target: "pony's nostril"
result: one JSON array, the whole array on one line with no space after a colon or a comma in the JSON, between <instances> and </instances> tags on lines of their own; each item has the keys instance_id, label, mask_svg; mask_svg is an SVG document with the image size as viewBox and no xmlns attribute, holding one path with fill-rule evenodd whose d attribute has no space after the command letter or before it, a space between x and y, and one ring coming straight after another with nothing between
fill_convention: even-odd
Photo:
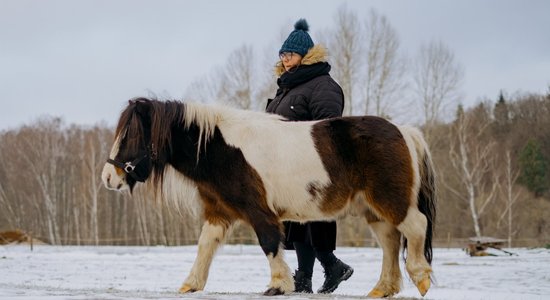
<instances>
[{"instance_id":1,"label":"pony's nostril","mask_svg":"<svg viewBox=\"0 0 550 300\"><path fill-rule=\"evenodd\" d=\"M122 183L120 183L117 185L117 189L120 189L122 187Z\"/></svg>"},{"instance_id":2,"label":"pony's nostril","mask_svg":"<svg viewBox=\"0 0 550 300\"><path fill-rule=\"evenodd\" d=\"M108 184L110 184L111 176L109 173L106 178L107 185Z\"/></svg>"}]
</instances>

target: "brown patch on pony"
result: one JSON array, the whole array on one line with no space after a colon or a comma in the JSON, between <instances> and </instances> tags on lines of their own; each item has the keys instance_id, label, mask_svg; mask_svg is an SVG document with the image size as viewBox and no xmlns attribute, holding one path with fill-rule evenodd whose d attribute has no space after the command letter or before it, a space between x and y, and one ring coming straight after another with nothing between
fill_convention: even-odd
<instances>
[{"instance_id":1,"label":"brown patch on pony","mask_svg":"<svg viewBox=\"0 0 550 300\"><path fill-rule=\"evenodd\" d=\"M368 224L378 222L382 221L380 219L380 218L369 209L367 209L364 214L364 215L366 219Z\"/></svg>"},{"instance_id":2,"label":"brown patch on pony","mask_svg":"<svg viewBox=\"0 0 550 300\"><path fill-rule=\"evenodd\" d=\"M214 188L218 184L212 183L203 183L199 184L199 192L204 203L204 213L205 219L212 224L223 225L226 229L237 219L242 220L253 227L258 237L260 244L266 255L271 254L275 257L278 253L279 245L282 239L282 229L277 217L269 208L267 205L265 189L260 185L261 181L259 175L251 167L247 165L255 175L251 182L240 182L245 186L260 191L259 197L249 197L250 193L243 192L242 196L238 196L230 194L218 194L219 188ZM219 183L222 184L233 184L231 183Z\"/></svg>"},{"instance_id":3,"label":"brown patch on pony","mask_svg":"<svg viewBox=\"0 0 550 300\"><path fill-rule=\"evenodd\" d=\"M318 182L310 182L307 186L307 190L308 192L312 197L314 199L318 198L320 194L322 191L322 185Z\"/></svg>"},{"instance_id":4,"label":"brown patch on pony","mask_svg":"<svg viewBox=\"0 0 550 300\"><path fill-rule=\"evenodd\" d=\"M277 206L274 207L274 208L276 212L276 215L280 218L286 214L287 212L288 211L284 209Z\"/></svg>"},{"instance_id":5,"label":"brown patch on pony","mask_svg":"<svg viewBox=\"0 0 550 300\"><path fill-rule=\"evenodd\" d=\"M413 184L413 175L412 160L406 143L400 131L396 126L384 119L372 116L358 117L336 118L321 121L313 126L312 135L318 152L331 181L330 185L324 187L321 209L328 213L336 212L345 206L357 192L364 192L368 207L379 217L395 225L403 221L411 204L411 188Z\"/></svg>"},{"instance_id":6,"label":"brown patch on pony","mask_svg":"<svg viewBox=\"0 0 550 300\"><path fill-rule=\"evenodd\" d=\"M240 217L233 211L229 210L228 211L225 207L222 200L216 192L207 186L203 184L198 186L199 193L203 201L204 207L204 217L210 224L223 226L227 230L231 224Z\"/></svg>"}]
</instances>

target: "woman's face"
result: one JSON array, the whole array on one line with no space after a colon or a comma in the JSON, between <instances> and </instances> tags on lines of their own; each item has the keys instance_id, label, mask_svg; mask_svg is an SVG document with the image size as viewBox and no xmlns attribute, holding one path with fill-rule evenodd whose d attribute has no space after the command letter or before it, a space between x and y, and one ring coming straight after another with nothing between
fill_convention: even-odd
<instances>
[{"instance_id":1,"label":"woman's face","mask_svg":"<svg viewBox=\"0 0 550 300\"><path fill-rule=\"evenodd\" d=\"M302 57L300 54L292 52L284 52L279 55L279 56L284 67L286 71L288 71L293 68L297 66L301 63Z\"/></svg>"}]
</instances>

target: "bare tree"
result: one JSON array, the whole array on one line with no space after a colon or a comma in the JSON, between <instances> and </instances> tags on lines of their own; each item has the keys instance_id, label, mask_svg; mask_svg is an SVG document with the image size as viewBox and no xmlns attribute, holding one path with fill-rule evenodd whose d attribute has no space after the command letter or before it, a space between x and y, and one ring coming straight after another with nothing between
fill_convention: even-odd
<instances>
[{"instance_id":1,"label":"bare tree","mask_svg":"<svg viewBox=\"0 0 550 300\"><path fill-rule=\"evenodd\" d=\"M226 63L221 67L217 67L208 75L202 77L192 83L186 92L186 99L204 103L214 102L226 104L231 106L243 109L251 109L255 106L259 105L255 103L256 85L264 83L255 81L254 69L255 63L254 51L251 46L243 45L230 53Z\"/></svg>"},{"instance_id":2,"label":"bare tree","mask_svg":"<svg viewBox=\"0 0 550 300\"><path fill-rule=\"evenodd\" d=\"M184 100L186 101L206 103L212 103L217 101L218 94L220 82L218 79L219 75L217 75L221 73L221 68L218 67L213 71L200 77L192 82L187 89L185 93Z\"/></svg>"},{"instance_id":3,"label":"bare tree","mask_svg":"<svg viewBox=\"0 0 550 300\"><path fill-rule=\"evenodd\" d=\"M0 211L0 215L2 219L6 224L0 224L1 225L7 225L14 226L19 229L20 225L17 209L14 202L13 205L11 200L10 202L10 195L5 191L6 180L0 180L0 207L3 207ZM5 170L3 155L0 150L0 169Z\"/></svg>"},{"instance_id":4,"label":"bare tree","mask_svg":"<svg viewBox=\"0 0 550 300\"><path fill-rule=\"evenodd\" d=\"M458 116L452 131L452 137L449 139L450 143L450 151L449 155L451 164L456 171L463 188L467 191L465 194L448 185L445 186L459 198L467 201L473 223L475 233L478 238L482 235L482 230L480 224L481 217L490 203L495 199L499 181L497 176L492 172L495 168L495 156L493 155L495 143L491 141L485 141L484 136L485 132L489 125L487 121L483 122L479 118L475 118L470 114L459 111Z\"/></svg>"},{"instance_id":5,"label":"bare tree","mask_svg":"<svg viewBox=\"0 0 550 300\"><path fill-rule=\"evenodd\" d=\"M17 228L21 227L19 215L19 208L17 204L21 204L21 201L13 201L13 199L18 194L13 191L13 187L10 180L13 176L12 173L16 170L14 170L10 153L13 153L12 147L15 143L13 135L10 135L2 133L0 136L0 211L0 226L8 226Z\"/></svg>"},{"instance_id":6,"label":"bare tree","mask_svg":"<svg viewBox=\"0 0 550 300\"><path fill-rule=\"evenodd\" d=\"M339 8L335 18L336 22L334 30L326 30L327 34L322 35L330 54L330 62L333 67L332 72L344 91L345 99L344 115L351 115L357 112L363 114L373 114L387 117L391 114L400 94L407 87L404 78L406 67L405 60L399 54L399 39L397 33L386 17L379 14L372 9L363 25L356 12L343 5Z\"/></svg>"},{"instance_id":7,"label":"bare tree","mask_svg":"<svg viewBox=\"0 0 550 300\"><path fill-rule=\"evenodd\" d=\"M279 59L278 55L277 55L280 45L286 36L283 34L288 34L285 29L285 33L281 33L280 42L278 39L272 43L272 45L267 47L261 52L261 56L258 60L259 70L256 76L255 93L255 97L252 109L261 111L265 111L267 100L274 97L278 88L277 83L277 79L275 71L275 66Z\"/></svg>"},{"instance_id":8,"label":"bare tree","mask_svg":"<svg viewBox=\"0 0 550 300\"><path fill-rule=\"evenodd\" d=\"M450 49L440 41L433 41L426 45L422 45L415 64L413 73L414 90L419 101L424 118L426 135L429 139L430 129L443 115L448 104L457 102L460 96L460 87L464 76L463 67L455 61L454 55Z\"/></svg>"},{"instance_id":9,"label":"bare tree","mask_svg":"<svg viewBox=\"0 0 550 300\"><path fill-rule=\"evenodd\" d=\"M342 87L345 101L343 115L351 115L355 112L353 110L354 102L354 93L353 88L356 84L358 77L360 66L361 41L361 33L360 23L357 14L342 4L335 17L336 22L334 30L327 30L328 34L320 36L320 40L327 45L326 46L330 55L329 60L333 68L331 72Z\"/></svg>"},{"instance_id":10,"label":"bare tree","mask_svg":"<svg viewBox=\"0 0 550 300\"><path fill-rule=\"evenodd\" d=\"M42 120L38 125L39 130L37 130L31 135L25 136L23 140L22 149L28 150L20 152L25 160L28 174L30 180L34 180L38 186L38 192L35 199L37 204L43 205L46 218L46 228L48 228L49 239L52 244L61 244L61 235L59 218L61 217L60 206L58 202L61 201L62 190L60 184L62 180L61 175L63 171L59 167L65 153L63 150L65 143L61 130L61 119L52 119L50 120Z\"/></svg>"},{"instance_id":11,"label":"bare tree","mask_svg":"<svg viewBox=\"0 0 550 300\"><path fill-rule=\"evenodd\" d=\"M504 189L505 197L505 208L497 222L497 228L499 227L502 220L507 216L507 233L508 247L510 248L512 244L512 238L515 233L513 226L513 207L517 200L519 196L519 192L514 192L514 187L519 176L519 171L513 170L512 165L512 161L511 157L510 150L505 151L505 160L504 181L505 185Z\"/></svg>"},{"instance_id":12,"label":"bare tree","mask_svg":"<svg viewBox=\"0 0 550 300\"><path fill-rule=\"evenodd\" d=\"M250 109L253 101L253 90L252 86L254 59L254 53L251 46L244 45L233 51L229 56L220 79L220 89L218 92L218 100L223 103L226 103L239 108L246 109Z\"/></svg>"},{"instance_id":13,"label":"bare tree","mask_svg":"<svg viewBox=\"0 0 550 300\"><path fill-rule=\"evenodd\" d=\"M83 141L82 147L79 151L81 157L80 161L82 165L80 177L82 181L86 182L84 185L86 188L83 195L86 195L89 200L90 206L90 226L92 231L92 235L95 245L99 245L100 240L99 227L99 209L98 209L100 194L99 194L103 184L100 179L102 169L105 162L105 157L108 157L109 149L106 139L106 135L102 134L104 132L99 128L95 128L83 133L81 133Z\"/></svg>"},{"instance_id":14,"label":"bare tree","mask_svg":"<svg viewBox=\"0 0 550 300\"><path fill-rule=\"evenodd\" d=\"M365 24L365 31L366 37L365 41L366 67L366 74L364 86L365 91L364 112L366 114L372 113L379 116L389 116L392 106L397 102L399 93L407 86L404 81L405 67L405 63L404 59L399 57L398 49L400 44L397 33L385 16L381 16L372 8Z\"/></svg>"}]
</instances>

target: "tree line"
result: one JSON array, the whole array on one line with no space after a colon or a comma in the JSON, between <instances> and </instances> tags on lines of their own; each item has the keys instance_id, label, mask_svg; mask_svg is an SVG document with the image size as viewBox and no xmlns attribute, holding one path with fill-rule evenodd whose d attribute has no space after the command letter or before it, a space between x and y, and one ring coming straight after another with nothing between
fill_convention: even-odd
<instances>
[{"instance_id":1,"label":"tree line","mask_svg":"<svg viewBox=\"0 0 550 300\"><path fill-rule=\"evenodd\" d=\"M453 240L485 235L507 238L511 246L540 245L550 242L550 170L550 94L517 94L510 96L501 91L496 99L481 99L472 107L462 107L461 84L464 74L462 66L456 61L452 52L442 41L433 41L423 45L414 58L407 58L400 49L398 34L387 19L373 10L362 16L343 5L336 13L334 27L320 31L315 40L327 47L333 75L343 88L346 100L345 115L377 115L402 123L414 123L422 128L431 148L437 172L439 202L436 241L442 244ZM31 124L0 132L0 229L21 229L51 244L177 245L197 243L202 218L174 206L156 202L144 193L136 193L132 196L108 191L102 185L100 174L113 142L113 129L101 124L91 127L64 124L62 119L47 116ZM199 78L189 86L185 101L217 102L245 109L263 110L267 98L272 97L276 89L273 67L276 50L288 33L286 26L262 60L252 46L244 45L230 53L226 63ZM363 220L349 218L339 220L339 244L359 246L371 244L373 239ZM229 240L238 243L257 243L249 226L236 225Z\"/></svg>"}]
</instances>

